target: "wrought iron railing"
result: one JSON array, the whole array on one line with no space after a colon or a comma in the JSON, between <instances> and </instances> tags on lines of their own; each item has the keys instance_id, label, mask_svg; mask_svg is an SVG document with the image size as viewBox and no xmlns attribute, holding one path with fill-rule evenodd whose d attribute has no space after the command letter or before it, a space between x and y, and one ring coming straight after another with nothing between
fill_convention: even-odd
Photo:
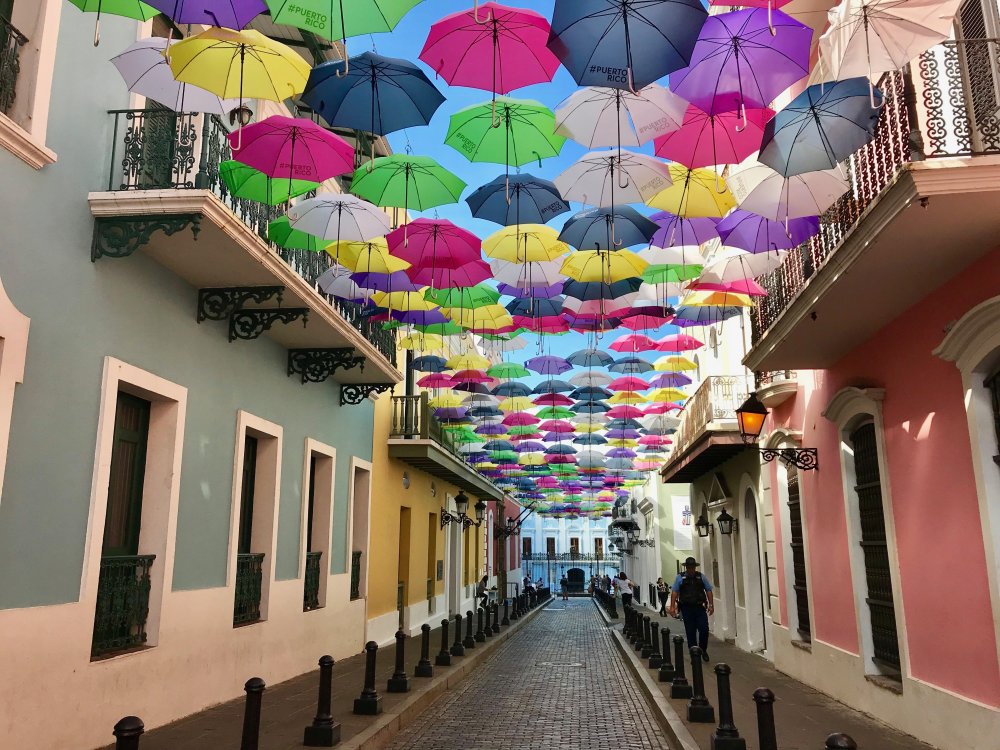
<instances>
[{"instance_id":1,"label":"wrought iron railing","mask_svg":"<svg viewBox=\"0 0 1000 750\"><path fill-rule=\"evenodd\" d=\"M537 553L529 553L522 556L522 561L527 562L543 562L547 561L564 562L595 562L616 561L620 559L620 555L613 553L546 553L541 552Z\"/></svg>"},{"instance_id":2,"label":"wrought iron railing","mask_svg":"<svg viewBox=\"0 0 1000 750\"><path fill-rule=\"evenodd\" d=\"M755 373L755 384L757 389L782 381L795 380L796 376L796 372L792 370L780 370L776 371L761 371Z\"/></svg>"},{"instance_id":3,"label":"wrought iron railing","mask_svg":"<svg viewBox=\"0 0 1000 750\"><path fill-rule=\"evenodd\" d=\"M147 640L146 625L151 587L150 570L156 555L101 557L92 647L92 656L98 656L143 645Z\"/></svg>"},{"instance_id":4,"label":"wrought iron railing","mask_svg":"<svg viewBox=\"0 0 1000 750\"><path fill-rule=\"evenodd\" d=\"M273 249L293 270L315 287L318 278L335 264L326 253L283 248L270 241L267 234L269 223L284 213L285 206L274 207L232 195L220 175L219 164L233 157L227 137L229 130L218 117L191 113L176 113L161 107L141 110L116 110L109 112L114 118L111 161L108 183L108 191L209 189L248 227ZM396 336L363 314L361 306L326 295L317 289L318 293L346 320L377 348L386 360L396 366Z\"/></svg>"},{"instance_id":5,"label":"wrought iron railing","mask_svg":"<svg viewBox=\"0 0 1000 750\"><path fill-rule=\"evenodd\" d=\"M262 594L263 568L264 553L237 554L236 580L233 625L235 626L257 622L262 618L260 609Z\"/></svg>"},{"instance_id":6,"label":"wrought iron railing","mask_svg":"<svg viewBox=\"0 0 1000 750\"><path fill-rule=\"evenodd\" d=\"M351 600L356 600L361 598L361 592L360 588L361 574L362 551L352 551L350 577L350 596Z\"/></svg>"},{"instance_id":7,"label":"wrought iron railing","mask_svg":"<svg viewBox=\"0 0 1000 750\"><path fill-rule=\"evenodd\" d=\"M910 162L936 158L1000 154L1000 39L963 39L944 43L932 48L902 72L887 73L879 83L886 99L874 140L851 156L843 166L850 188L821 218L819 234L790 252L778 269L758 280L769 294L761 298L751 314L752 340L755 345L799 295L813 276L844 241L881 193L893 184Z\"/></svg>"},{"instance_id":8,"label":"wrought iron railing","mask_svg":"<svg viewBox=\"0 0 1000 750\"><path fill-rule=\"evenodd\" d=\"M704 380L695 393L685 404L681 417L681 423L674 437L673 455L678 455L704 433L710 423L732 421L735 430L736 411L748 396L748 378L740 376L709 376Z\"/></svg>"},{"instance_id":9,"label":"wrought iron railing","mask_svg":"<svg viewBox=\"0 0 1000 750\"><path fill-rule=\"evenodd\" d=\"M12 25L10 21L0 15L0 112L9 113L15 101L17 83L20 71L20 50L28 41L26 37Z\"/></svg>"},{"instance_id":10,"label":"wrought iron railing","mask_svg":"<svg viewBox=\"0 0 1000 750\"><path fill-rule=\"evenodd\" d=\"M304 590L303 611L309 611L320 608L319 595L320 591L321 569L321 561L322 551L308 552L306 556L306 562L304 578Z\"/></svg>"}]
</instances>

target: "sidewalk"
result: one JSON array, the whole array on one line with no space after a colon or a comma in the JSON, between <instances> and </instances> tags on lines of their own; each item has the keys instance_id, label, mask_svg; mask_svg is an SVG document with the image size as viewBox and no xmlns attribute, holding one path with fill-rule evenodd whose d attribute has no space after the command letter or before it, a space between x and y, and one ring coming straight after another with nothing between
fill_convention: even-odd
<instances>
[{"instance_id":1,"label":"sidewalk","mask_svg":"<svg viewBox=\"0 0 1000 750\"><path fill-rule=\"evenodd\" d=\"M935 750L931 747L882 723L875 718L854 710L815 689L776 670L771 662L758 655L748 653L710 634L709 650L712 662L704 664L705 692L718 717L717 686L713 669L716 663L726 663L732 668L731 685L735 723L750 750L757 749L756 705L751 696L757 688L766 687L772 690L776 697L774 708L777 741L781 750L819 750L830 733L841 732L853 737L860 750ZM716 724L689 723L686 719L686 700L670 699L669 683L654 682L656 687L687 728L701 750L710 750L710 738ZM638 609L662 627L670 628L671 636L685 634L681 620L659 617L656 611L643 606ZM643 663L642 668L655 681L658 676ZM687 680L691 681L690 660L685 664ZM637 661L640 655L630 649Z\"/></svg>"},{"instance_id":2,"label":"sidewalk","mask_svg":"<svg viewBox=\"0 0 1000 750\"><path fill-rule=\"evenodd\" d=\"M341 727L342 738L337 748L377 748L385 746L398 731L416 719L424 709L471 674L508 639L547 607L543 603L472 649L467 649L464 657L452 657L451 667L435 666L433 678L414 678L414 669L420 658L420 636L407 640L405 662L411 690L407 693L387 693L386 686L395 666L395 647L379 649L376 674L376 687L382 699L383 713L378 716L357 716L353 714L353 700L359 696L364 683L365 657L362 653L337 662L333 667L332 714ZM279 684L268 685L263 695L259 750L301 750L304 730L311 723L316 711L319 677L318 669ZM141 737L140 750L218 750L240 747L245 700L241 697L148 732ZM440 627L430 633L430 660L432 664L441 647ZM454 642L454 622L452 618L449 641ZM267 681L267 675L246 674L247 678L259 676ZM114 750L111 743L105 750Z\"/></svg>"}]
</instances>

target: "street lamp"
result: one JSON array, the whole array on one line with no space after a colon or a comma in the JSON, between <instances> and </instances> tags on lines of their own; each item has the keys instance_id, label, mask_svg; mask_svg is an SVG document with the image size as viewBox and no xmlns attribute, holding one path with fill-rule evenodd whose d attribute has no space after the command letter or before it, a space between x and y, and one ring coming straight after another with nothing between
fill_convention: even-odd
<instances>
[{"instance_id":1,"label":"street lamp","mask_svg":"<svg viewBox=\"0 0 1000 750\"><path fill-rule=\"evenodd\" d=\"M638 541L639 535L638 529L632 528L627 530L628 541L634 545Z\"/></svg>"},{"instance_id":2,"label":"street lamp","mask_svg":"<svg viewBox=\"0 0 1000 750\"><path fill-rule=\"evenodd\" d=\"M455 498L456 513L452 513L443 507L441 510L441 529L452 523L461 523L464 529L473 526L479 527L482 524L487 506L485 502L480 500L475 504L474 509L476 519L475 521L467 515L469 504L469 499L461 490Z\"/></svg>"},{"instance_id":3,"label":"street lamp","mask_svg":"<svg viewBox=\"0 0 1000 750\"><path fill-rule=\"evenodd\" d=\"M723 509L717 520L721 534L729 536L733 534L734 531L738 529L738 520L729 514L726 509Z\"/></svg>"},{"instance_id":4,"label":"street lamp","mask_svg":"<svg viewBox=\"0 0 1000 750\"><path fill-rule=\"evenodd\" d=\"M741 438L745 444L750 445L757 443L762 432L765 420L769 413L765 405L760 401L755 392L751 392L749 396L736 412ZM800 470L811 470L818 469L818 451L814 448L780 448L774 449L764 448L760 450L761 457L766 464L779 457L784 463L793 465Z\"/></svg>"},{"instance_id":5,"label":"street lamp","mask_svg":"<svg viewBox=\"0 0 1000 750\"><path fill-rule=\"evenodd\" d=\"M695 526L699 537L706 538L711 534L712 527L703 512L696 521Z\"/></svg>"}]
</instances>

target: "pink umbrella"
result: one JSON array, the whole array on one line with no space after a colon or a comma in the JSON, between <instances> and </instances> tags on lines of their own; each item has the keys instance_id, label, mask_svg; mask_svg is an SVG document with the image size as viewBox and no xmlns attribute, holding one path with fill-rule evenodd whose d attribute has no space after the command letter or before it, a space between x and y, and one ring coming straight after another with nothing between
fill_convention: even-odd
<instances>
[{"instance_id":1,"label":"pink umbrella","mask_svg":"<svg viewBox=\"0 0 1000 750\"><path fill-rule=\"evenodd\" d=\"M747 109L746 114L746 127L739 112L727 112L711 115L690 104L680 129L655 139L655 152L657 156L676 161L690 168L740 163L751 154L759 150L765 125L775 115L771 109Z\"/></svg>"},{"instance_id":2,"label":"pink umbrella","mask_svg":"<svg viewBox=\"0 0 1000 750\"><path fill-rule=\"evenodd\" d=\"M421 286L427 286L437 289L444 289L474 286L492 277L491 267L485 261L475 260L457 268L445 268L438 266L429 266L425 265L413 266L405 270L405 274L413 282Z\"/></svg>"},{"instance_id":3,"label":"pink umbrella","mask_svg":"<svg viewBox=\"0 0 1000 750\"><path fill-rule=\"evenodd\" d=\"M635 419L645 415L643 410L631 405L618 405L607 411L607 416L612 419Z\"/></svg>"},{"instance_id":4,"label":"pink umbrella","mask_svg":"<svg viewBox=\"0 0 1000 750\"><path fill-rule=\"evenodd\" d=\"M321 182L336 176L352 173L354 169L354 148L342 138L309 120L275 115L257 123L249 125L228 135L235 159L273 178L295 179Z\"/></svg>"},{"instance_id":5,"label":"pink umbrella","mask_svg":"<svg viewBox=\"0 0 1000 750\"><path fill-rule=\"evenodd\" d=\"M469 369L456 372L452 377L453 384L464 383L489 383L493 380L486 373L480 370Z\"/></svg>"},{"instance_id":6,"label":"pink umbrella","mask_svg":"<svg viewBox=\"0 0 1000 750\"><path fill-rule=\"evenodd\" d=\"M513 318L513 323L515 327L524 328L536 333L551 334L563 333L569 331L569 325L563 317L557 315L553 316L531 317L514 315Z\"/></svg>"},{"instance_id":7,"label":"pink umbrella","mask_svg":"<svg viewBox=\"0 0 1000 750\"><path fill-rule=\"evenodd\" d=\"M607 385L607 389L615 391L641 391L651 388L650 384L643 379L633 376L624 376L616 379Z\"/></svg>"},{"instance_id":8,"label":"pink umbrella","mask_svg":"<svg viewBox=\"0 0 1000 750\"><path fill-rule=\"evenodd\" d=\"M513 412L506 415L502 421L502 424L510 426L522 426L538 424L542 420L527 412Z\"/></svg>"},{"instance_id":9,"label":"pink umbrella","mask_svg":"<svg viewBox=\"0 0 1000 750\"><path fill-rule=\"evenodd\" d=\"M640 334L628 334L618 339L610 345L610 349L620 352L630 352L651 351L656 349L656 342L644 335Z\"/></svg>"},{"instance_id":10,"label":"pink umbrella","mask_svg":"<svg viewBox=\"0 0 1000 750\"><path fill-rule=\"evenodd\" d=\"M455 384L450 376L445 373L433 373L422 377L417 381L416 385L426 388L448 388Z\"/></svg>"},{"instance_id":11,"label":"pink umbrella","mask_svg":"<svg viewBox=\"0 0 1000 750\"><path fill-rule=\"evenodd\" d=\"M561 433L571 433L575 431L575 426L570 422L563 420L547 420L538 426L541 431Z\"/></svg>"},{"instance_id":12,"label":"pink umbrella","mask_svg":"<svg viewBox=\"0 0 1000 750\"><path fill-rule=\"evenodd\" d=\"M577 463L577 456L560 454L546 454L546 461L551 464L573 464Z\"/></svg>"},{"instance_id":13,"label":"pink umbrella","mask_svg":"<svg viewBox=\"0 0 1000 750\"><path fill-rule=\"evenodd\" d=\"M648 330L653 330L672 322L674 318L673 309L657 305L645 305L640 307L633 307L623 311L619 311L622 322L622 327L635 331Z\"/></svg>"},{"instance_id":14,"label":"pink umbrella","mask_svg":"<svg viewBox=\"0 0 1000 750\"><path fill-rule=\"evenodd\" d=\"M656 446L660 446L672 444L672 440L664 436L658 435L644 435L637 440L640 445Z\"/></svg>"},{"instance_id":15,"label":"pink umbrella","mask_svg":"<svg viewBox=\"0 0 1000 750\"><path fill-rule=\"evenodd\" d=\"M677 333L665 336L658 341L656 347L656 351L665 352L676 352L693 351L703 347L704 343L694 337L684 334Z\"/></svg>"},{"instance_id":16,"label":"pink umbrella","mask_svg":"<svg viewBox=\"0 0 1000 750\"><path fill-rule=\"evenodd\" d=\"M645 416L665 414L677 411L681 411L683 407L675 403L659 403L648 407L641 413Z\"/></svg>"},{"instance_id":17,"label":"pink umbrella","mask_svg":"<svg viewBox=\"0 0 1000 750\"><path fill-rule=\"evenodd\" d=\"M624 313L629 309L628 305L636 298L637 294L633 293L611 300L604 298L589 300L581 300L571 297L564 298L563 310L579 315L587 315L591 316L600 315L607 317L619 317L617 313ZM614 310L608 309L615 306Z\"/></svg>"},{"instance_id":18,"label":"pink umbrella","mask_svg":"<svg viewBox=\"0 0 1000 750\"><path fill-rule=\"evenodd\" d=\"M548 393L535 398L532 403L538 406L567 406L572 405L575 401L560 393Z\"/></svg>"},{"instance_id":19,"label":"pink umbrella","mask_svg":"<svg viewBox=\"0 0 1000 750\"><path fill-rule=\"evenodd\" d=\"M456 269L474 261L481 260L481 242L477 236L447 220L419 218L397 229L386 236L390 254L408 262L415 267L423 267Z\"/></svg>"}]
</instances>

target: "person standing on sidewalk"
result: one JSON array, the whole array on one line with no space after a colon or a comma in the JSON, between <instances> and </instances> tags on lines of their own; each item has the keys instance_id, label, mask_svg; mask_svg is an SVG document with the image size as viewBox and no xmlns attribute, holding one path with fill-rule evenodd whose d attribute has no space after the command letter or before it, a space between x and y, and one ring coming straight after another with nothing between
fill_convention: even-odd
<instances>
[{"instance_id":1,"label":"person standing on sidewalk","mask_svg":"<svg viewBox=\"0 0 1000 750\"><path fill-rule=\"evenodd\" d=\"M633 598L633 590L632 583L624 572L619 572L618 576L613 582L620 593L623 605L623 607L630 605Z\"/></svg>"},{"instance_id":2,"label":"person standing on sidewalk","mask_svg":"<svg viewBox=\"0 0 1000 750\"><path fill-rule=\"evenodd\" d=\"M659 577L656 582L656 590L659 603L659 612L660 616L667 616L667 607L669 600L669 590L662 577Z\"/></svg>"},{"instance_id":3,"label":"person standing on sidewalk","mask_svg":"<svg viewBox=\"0 0 1000 750\"><path fill-rule=\"evenodd\" d=\"M687 557L684 563L685 572L677 575L671 590L670 615L677 616L678 607L685 626L688 648L699 646L702 652L703 661L709 661L707 648L709 627L708 616L714 613L714 600L713 587L709 579L697 570L699 566L694 557Z\"/></svg>"}]
</instances>

